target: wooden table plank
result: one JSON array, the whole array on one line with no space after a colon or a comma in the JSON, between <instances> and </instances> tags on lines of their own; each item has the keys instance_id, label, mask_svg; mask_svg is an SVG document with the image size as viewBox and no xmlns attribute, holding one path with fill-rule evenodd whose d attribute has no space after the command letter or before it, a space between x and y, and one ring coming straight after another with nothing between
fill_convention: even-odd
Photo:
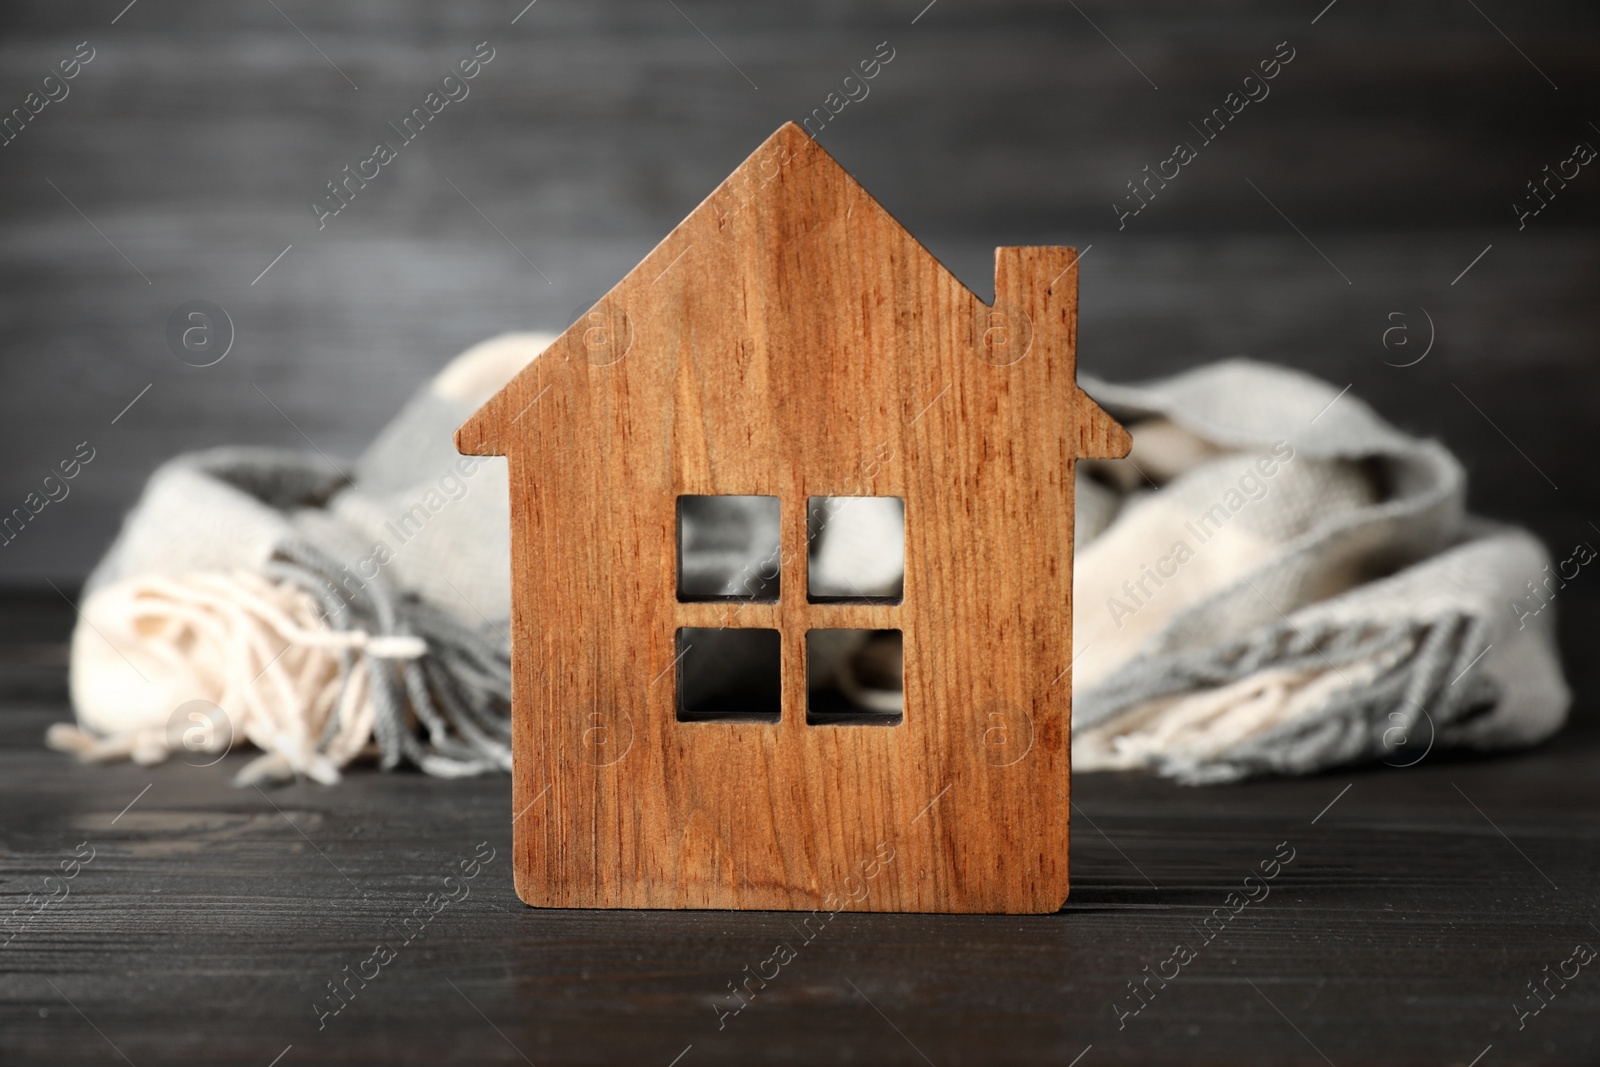
<instances>
[{"instance_id":1,"label":"wooden table plank","mask_svg":"<svg viewBox=\"0 0 1600 1067\"><path fill-rule=\"evenodd\" d=\"M502 777L456 782L358 769L334 790L304 783L264 793L227 787L238 753L216 767L82 767L39 746L45 725L65 715L59 702L12 700L0 713L0 906L11 909L83 841L96 851L60 903L49 906L0 953L0 1050L6 1063L118 1062L112 1043L133 1063L270 1062L348 1062L669 1063L688 1047L681 1063L932 1063L1069 1062L1092 1043L1087 1063L1462 1063L1493 1043L1492 1062L1585 1063L1600 1051L1600 983L1578 978L1520 1032L1511 1005L1580 941L1596 945L1600 729L1584 720L1538 751L1483 758L1433 754L1411 769L1376 767L1295 780L1193 790L1134 775L1079 775L1070 904L1046 917L838 915L807 945L791 914L539 911L519 904L510 885L509 781ZM313 1004L429 893L450 893L443 876L485 840L497 854L450 904L320 1031ZM1207 945L1197 929L1285 841L1295 852L1263 898L1242 908ZM721 1030L716 1005L784 940L798 955ZM1181 940L1198 956L1120 1028L1113 1004L1133 1007L1127 984L1161 968ZM1571 634L1592 637L1596 613L1580 605Z\"/></svg>"}]
</instances>

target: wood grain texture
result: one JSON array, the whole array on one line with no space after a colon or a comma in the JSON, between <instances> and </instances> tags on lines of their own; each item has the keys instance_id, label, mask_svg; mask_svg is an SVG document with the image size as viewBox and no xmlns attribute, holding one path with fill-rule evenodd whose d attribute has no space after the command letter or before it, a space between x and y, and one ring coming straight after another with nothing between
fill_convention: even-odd
<instances>
[{"instance_id":1,"label":"wood grain texture","mask_svg":"<svg viewBox=\"0 0 1600 1067\"><path fill-rule=\"evenodd\" d=\"M863 910L1048 912L1067 898L1073 459L1125 454L1128 435L1075 386L1076 251L1066 248L999 248L994 306L983 305L798 127L786 123L631 273L457 432L461 451L510 457L513 535L513 700L516 795L518 892L544 906L834 909L847 895ZM778 602L681 603L677 596L675 510L682 494L776 495L782 509ZM895 496L906 501L905 599L897 604L811 603L806 596L806 502L813 496ZM775 627L782 639L782 718L776 723L678 721L674 685L678 627ZM810 628L901 629L905 640L905 717L894 726L807 725L804 652Z\"/></svg>"}]
</instances>

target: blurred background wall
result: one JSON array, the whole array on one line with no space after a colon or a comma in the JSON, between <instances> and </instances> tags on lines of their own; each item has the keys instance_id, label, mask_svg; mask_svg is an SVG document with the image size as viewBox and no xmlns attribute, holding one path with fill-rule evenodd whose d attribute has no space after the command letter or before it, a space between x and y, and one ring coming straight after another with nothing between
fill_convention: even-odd
<instances>
[{"instance_id":1,"label":"blurred background wall","mask_svg":"<svg viewBox=\"0 0 1600 1067\"><path fill-rule=\"evenodd\" d=\"M1550 183L1581 140L1600 149L1600 11L1592 4L1479 0L1111 3L944 0L732 0L359 2L352 0L77 0L11 3L0 9L0 114L28 110L0 150L0 510L8 513L85 440L96 457L0 554L0 585L16 589L79 584L155 464L177 452L238 441L353 454L452 353L502 330L563 327L606 291L780 123L822 111L862 60L893 52L866 90L821 126L817 139L978 295L990 299L995 245L1063 243L1082 247L1080 367L1099 376L1135 379L1237 354L1289 364L1353 389L1403 428L1443 439L1470 467L1475 508L1532 525L1562 559L1576 539L1600 539L1594 456L1600 401L1600 162ZM322 228L310 204L356 164L483 42L493 53L476 78ZM226 359L192 367L168 350L167 317L190 299L220 304L236 331ZM1265 60L1293 56L1209 144L1196 129ZM1127 184L1167 161L1182 141L1197 155L1137 213ZM83 43L93 55L36 115L27 106L63 83L42 81Z\"/></svg>"}]
</instances>

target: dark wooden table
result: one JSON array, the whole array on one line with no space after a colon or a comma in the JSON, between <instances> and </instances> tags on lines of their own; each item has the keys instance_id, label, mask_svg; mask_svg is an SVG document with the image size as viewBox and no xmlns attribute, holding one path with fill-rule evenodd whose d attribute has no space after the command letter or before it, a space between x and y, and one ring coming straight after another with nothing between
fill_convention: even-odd
<instances>
[{"instance_id":1,"label":"dark wooden table","mask_svg":"<svg viewBox=\"0 0 1600 1067\"><path fill-rule=\"evenodd\" d=\"M509 780L448 781L357 769L337 789L304 784L264 792L226 784L239 753L208 769L175 764L87 768L42 748L48 724L66 716L58 644L69 616L63 604L17 601L0 614L0 902L8 913L65 861L94 852L67 886L0 951L0 1063L1600 1063L1600 966L1584 967L1540 1012L1519 1021L1514 1004L1533 1007L1526 984L1559 970L1579 943L1600 947L1600 730L1582 719L1538 751L1481 758L1431 754L1408 769L1382 766L1296 781L1187 789L1137 775L1080 775L1068 907L1051 917L943 917L839 914L809 944L790 913L546 912L522 906L511 889ZM782 942L797 956L720 1028L717 1008ZM1596 612L1580 607L1566 627L1582 712L1593 705L1593 683L1578 651L1600 631ZM408 945L396 927L434 896L451 896ZM1245 877L1275 856L1294 856L1242 907ZM327 984L365 970L337 1016ZM463 861L495 850L472 879L445 882ZM1195 951L1183 966L1167 962L1180 942ZM1127 984L1153 978L1140 1005Z\"/></svg>"}]
</instances>

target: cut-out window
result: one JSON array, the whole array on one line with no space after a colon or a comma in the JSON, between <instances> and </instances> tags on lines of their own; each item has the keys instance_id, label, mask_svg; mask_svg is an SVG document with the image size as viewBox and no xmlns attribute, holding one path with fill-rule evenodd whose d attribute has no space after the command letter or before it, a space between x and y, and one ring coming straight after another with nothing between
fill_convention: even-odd
<instances>
[{"instance_id":1,"label":"cut-out window","mask_svg":"<svg viewBox=\"0 0 1600 1067\"><path fill-rule=\"evenodd\" d=\"M678 497L678 597L681 602L730 599L770 602L779 598L780 522L779 499L771 496L717 495L685 495Z\"/></svg>"},{"instance_id":2,"label":"cut-out window","mask_svg":"<svg viewBox=\"0 0 1600 1067\"><path fill-rule=\"evenodd\" d=\"M807 723L811 725L897 725L903 721L904 697L903 638L901 630L814 629L807 632Z\"/></svg>"},{"instance_id":3,"label":"cut-out window","mask_svg":"<svg viewBox=\"0 0 1600 1067\"><path fill-rule=\"evenodd\" d=\"M677 631L678 720L700 722L714 721L779 722L781 706L781 649L779 632L774 629L740 628L682 628Z\"/></svg>"},{"instance_id":4,"label":"cut-out window","mask_svg":"<svg viewBox=\"0 0 1600 1067\"><path fill-rule=\"evenodd\" d=\"M813 601L846 600L893 603L903 599L905 556L905 518L904 499L894 497L840 497L818 496L809 498L807 516L808 597Z\"/></svg>"}]
</instances>

